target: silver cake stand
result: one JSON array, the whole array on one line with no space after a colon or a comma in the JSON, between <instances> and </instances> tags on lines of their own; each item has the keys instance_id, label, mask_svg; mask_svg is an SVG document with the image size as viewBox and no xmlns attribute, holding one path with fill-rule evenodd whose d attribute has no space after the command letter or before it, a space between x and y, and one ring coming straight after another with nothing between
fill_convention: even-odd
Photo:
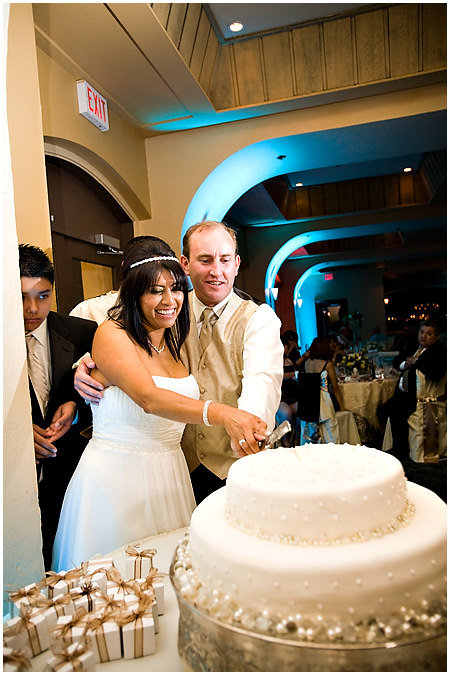
<instances>
[{"instance_id":1,"label":"silver cake stand","mask_svg":"<svg viewBox=\"0 0 450 675\"><path fill-rule=\"evenodd\" d=\"M193 605L182 596L175 572L177 550L170 569L170 578L176 594L180 612L178 638L178 650L186 670L196 672L387 672L446 672L446 636L445 625L423 634L381 643L349 644L339 644L307 642L253 632L242 627L221 622Z\"/></svg>"}]
</instances>

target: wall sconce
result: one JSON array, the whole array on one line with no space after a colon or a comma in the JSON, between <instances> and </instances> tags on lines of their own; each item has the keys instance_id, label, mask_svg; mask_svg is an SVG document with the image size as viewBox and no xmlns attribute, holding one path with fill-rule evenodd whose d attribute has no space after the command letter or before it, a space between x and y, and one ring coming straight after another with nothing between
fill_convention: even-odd
<instances>
[{"instance_id":1,"label":"wall sconce","mask_svg":"<svg viewBox=\"0 0 450 675\"><path fill-rule=\"evenodd\" d=\"M279 289L277 288L272 288L271 291L272 295L275 301L276 299L277 301L278 293Z\"/></svg>"},{"instance_id":2,"label":"wall sconce","mask_svg":"<svg viewBox=\"0 0 450 675\"><path fill-rule=\"evenodd\" d=\"M384 299L384 303L386 306L389 302L389 298L385 297Z\"/></svg>"}]
</instances>

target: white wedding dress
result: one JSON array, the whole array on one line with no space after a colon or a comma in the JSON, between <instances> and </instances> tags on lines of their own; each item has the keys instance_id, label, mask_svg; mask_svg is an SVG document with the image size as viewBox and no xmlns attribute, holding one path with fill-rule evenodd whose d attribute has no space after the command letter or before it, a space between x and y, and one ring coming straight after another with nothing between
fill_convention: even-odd
<instances>
[{"instance_id":1,"label":"white wedding dress","mask_svg":"<svg viewBox=\"0 0 450 675\"><path fill-rule=\"evenodd\" d=\"M68 570L97 554L104 554L143 538L189 525L195 502L186 461L180 443L185 424L146 413L118 387L110 386L104 390L104 395L99 405L93 407L93 436L85 450L66 491L53 550L52 571ZM199 398L198 386L194 377L190 375L184 378L152 376L156 386L183 394L192 398Z\"/></svg>"}]
</instances>

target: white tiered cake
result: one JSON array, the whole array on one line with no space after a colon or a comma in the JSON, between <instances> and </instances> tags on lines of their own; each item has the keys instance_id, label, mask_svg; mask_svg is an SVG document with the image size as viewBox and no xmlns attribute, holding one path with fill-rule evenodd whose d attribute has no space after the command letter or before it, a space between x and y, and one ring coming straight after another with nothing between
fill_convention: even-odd
<instances>
[{"instance_id":1,"label":"white tiered cake","mask_svg":"<svg viewBox=\"0 0 450 675\"><path fill-rule=\"evenodd\" d=\"M221 620L263 632L294 633L296 637L321 640L351 637L363 624L365 632L358 638L367 642L381 624L386 637L413 629L420 616L430 623L444 605L446 558L446 504L432 492L420 486L406 482L401 464L390 455L370 448L328 444L269 450L238 460L230 469L226 486L211 495L199 505L192 516L185 573L180 569L180 592L187 600Z\"/></svg>"}]
</instances>

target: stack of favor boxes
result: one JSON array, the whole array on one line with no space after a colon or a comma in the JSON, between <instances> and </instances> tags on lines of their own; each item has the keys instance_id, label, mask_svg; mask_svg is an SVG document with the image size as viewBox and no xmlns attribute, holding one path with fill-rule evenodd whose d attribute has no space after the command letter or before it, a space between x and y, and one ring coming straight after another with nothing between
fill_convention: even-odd
<instances>
[{"instance_id":1,"label":"stack of favor boxes","mask_svg":"<svg viewBox=\"0 0 450 675\"><path fill-rule=\"evenodd\" d=\"M164 613L164 585L153 563L155 549L138 550L130 545L126 550L126 565L124 578L115 565L112 558L95 559L84 562L80 567L58 573L50 572L39 582L10 593L11 618L3 625L4 671L22 671L31 669L29 659L50 648L46 671L96 671L95 664L122 659L133 659L156 653L155 635L159 630L159 616Z\"/></svg>"}]
</instances>

